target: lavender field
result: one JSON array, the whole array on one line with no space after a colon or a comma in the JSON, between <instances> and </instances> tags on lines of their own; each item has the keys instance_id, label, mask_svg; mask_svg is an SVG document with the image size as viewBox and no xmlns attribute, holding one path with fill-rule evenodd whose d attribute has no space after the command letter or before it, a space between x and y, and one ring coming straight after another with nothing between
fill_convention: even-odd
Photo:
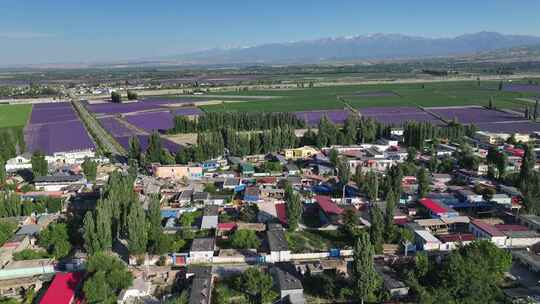
<instances>
[{"instance_id":1,"label":"lavender field","mask_svg":"<svg viewBox=\"0 0 540 304\"><path fill-rule=\"evenodd\" d=\"M520 133L529 134L535 132L540 132L540 123L536 123L529 121L524 121L520 122L503 122L495 123L497 122L489 123L483 123L475 124L478 129L484 131L492 132L511 133Z\"/></svg>"},{"instance_id":2,"label":"lavender field","mask_svg":"<svg viewBox=\"0 0 540 304\"><path fill-rule=\"evenodd\" d=\"M473 123L475 124L482 123L486 123L508 121L521 121L526 119L522 117L517 115L504 112L478 107L472 107L468 108L428 108L426 109L439 115L443 118L448 121L455 119L460 123L467 124Z\"/></svg>"},{"instance_id":3,"label":"lavender field","mask_svg":"<svg viewBox=\"0 0 540 304\"><path fill-rule=\"evenodd\" d=\"M131 124L135 126L148 132L156 131L163 132L173 127L174 116L193 116L202 114L202 111L198 108L181 108L168 111L148 112L129 115L126 115L126 120Z\"/></svg>"},{"instance_id":4,"label":"lavender field","mask_svg":"<svg viewBox=\"0 0 540 304\"><path fill-rule=\"evenodd\" d=\"M370 108L365 108L360 110L362 117L372 118L382 123L396 125L401 125L408 121L428 122L439 125L444 123L443 122L426 112L414 107L372 107Z\"/></svg>"},{"instance_id":5,"label":"lavender field","mask_svg":"<svg viewBox=\"0 0 540 304\"><path fill-rule=\"evenodd\" d=\"M47 104L38 104L34 105L29 122L24 131L25 141L29 152L41 151L46 154L50 155L56 152L64 152L88 149L94 149L95 146L84 126L70 103L49 103Z\"/></svg>"},{"instance_id":6,"label":"lavender field","mask_svg":"<svg viewBox=\"0 0 540 304\"><path fill-rule=\"evenodd\" d=\"M346 110L328 110L324 111L303 111L294 113L297 118L305 121L308 125L312 126L317 125L322 117L325 116L332 122L336 124L343 124L343 123L349 115L353 114L353 112Z\"/></svg>"},{"instance_id":7,"label":"lavender field","mask_svg":"<svg viewBox=\"0 0 540 304\"><path fill-rule=\"evenodd\" d=\"M88 104L86 104L86 108L90 111L97 114L124 114L144 111L157 110L164 110L168 109L170 105L172 105L180 107L185 104L190 104L198 100L185 100L163 99L147 99L139 102L123 103L118 104L116 103Z\"/></svg>"},{"instance_id":8,"label":"lavender field","mask_svg":"<svg viewBox=\"0 0 540 304\"><path fill-rule=\"evenodd\" d=\"M503 91L508 92L529 93L533 93L540 94L540 85L536 84L505 84L503 87Z\"/></svg>"},{"instance_id":9,"label":"lavender field","mask_svg":"<svg viewBox=\"0 0 540 304\"><path fill-rule=\"evenodd\" d=\"M123 124L113 117L108 117L104 118L100 118L99 121L102 126L123 148L127 150L129 149L129 142L131 138L136 136L139 140L143 151L147 149L148 145L148 141L149 135L138 132L129 128ZM168 150L172 153L176 153L183 147L169 140L161 138L162 146ZM153 131L154 130L149 130L149 133ZM152 113L145 113L148 114L154 114Z\"/></svg>"}]
</instances>

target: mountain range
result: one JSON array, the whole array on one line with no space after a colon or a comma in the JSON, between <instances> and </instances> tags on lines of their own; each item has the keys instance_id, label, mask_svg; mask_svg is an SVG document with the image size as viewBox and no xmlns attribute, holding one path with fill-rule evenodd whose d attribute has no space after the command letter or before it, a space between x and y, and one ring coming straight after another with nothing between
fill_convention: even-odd
<instances>
[{"instance_id":1,"label":"mountain range","mask_svg":"<svg viewBox=\"0 0 540 304\"><path fill-rule=\"evenodd\" d=\"M466 55L470 55L502 49L506 49L518 47L540 45L540 37L523 35L510 35L493 32L479 32L448 38L430 38L397 34L377 34L348 37L327 38L293 42L265 44L249 47L226 49L212 49L173 56L160 59L168 61L172 60L188 64L224 64L257 63L266 64L319 63L323 62L404 59L412 59Z\"/></svg>"}]
</instances>

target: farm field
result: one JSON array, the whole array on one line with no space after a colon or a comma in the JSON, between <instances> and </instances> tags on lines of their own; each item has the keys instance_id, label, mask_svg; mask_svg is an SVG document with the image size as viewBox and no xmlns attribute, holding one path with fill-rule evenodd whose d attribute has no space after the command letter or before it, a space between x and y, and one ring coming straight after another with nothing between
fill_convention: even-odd
<instances>
[{"instance_id":1,"label":"farm field","mask_svg":"<svg viewBox=\"0 0 540 304\"><path fill-rule=\"evenodd\" d=\"M26 124L32 108L32 105L28 104L22 104L20 105L0 105L0 128L15 127L24 127Z\"/></svg>"},{"instance_id":2,"label":"farm field","mask_svg":"<svg viewBox=\"0 0 540 304\"><path fill-rule=\"evenodd\" d=\"M62 152L89 149L95 148L94 143L74 109L71 103L48 103L44 104L38 104L34 105L29 122L24 131L25 142L29 152L40 151L50 155L56 152Z\"/></svg>"},{"instance_id":3,"label":"farm field","mask_svg":"<svg viewBox=\"0 0 540 304\"><path fill-rule=\"evenodd\" d=\"M465 81L463 82L450 82L426 83L423 88L421 83L407 84L387 84L319 87L300 89L235 92L221 93L224 94L250 96L277 96L277 98L263 101L252 101L241 103L226 103L219 105L206 105L200 107L206 111L293 111L342 109L346 106L338 98L338 97L354 108L400 106L413 106L417 105L426 107L475 105L486 106L491 98L497 107L501 108L522 109L526 103L515 99L534 95L534 93L526 92L510 92L498 90L498 82L481 82L480 87L476 81Z\"/></svg>"}]
</instances>

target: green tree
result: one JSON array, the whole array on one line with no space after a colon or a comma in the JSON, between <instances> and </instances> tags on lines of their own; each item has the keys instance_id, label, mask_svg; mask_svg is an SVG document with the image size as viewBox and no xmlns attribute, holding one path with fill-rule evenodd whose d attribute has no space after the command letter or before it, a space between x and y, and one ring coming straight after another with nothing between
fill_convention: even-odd
<instances>
[{"instance_id":1,"label":"green tree","mask_svg":"<svg viewBox=\"0 0 540 304\"><path fill-rule=\"evenodd\" d=\"M160 204L160 200L158 195L150 195L150 201L147 215L148 229L148 244L152 252L156 253L156 248L160 239L162 232Z\"/></svg>"},{"instance_id":2,"label":"green tree","mask_svg":"<svg viewBox=\"0 0 540 304\"><path fill-rule=\"evenodd\" d=\"M292 193L287 199L286 214L287 212L287 224L290 231L295 231L298 227L300 219L302 215L303 208L300 196L296 193Z\"/></svg>"},{"instance_id":3,"label":"green tree","mask_svg":"<svg viewBox=\"0 0 540 304\"><path fill-rule=\"evenodd\" d=\"M129 145L128 154L128 158L131 159L135 160L141 165L142 152L140 142L137 136L134 136L130 138Z\"/></svg>"},{"instance_id":4,"label":"green tree","mask_svg":"<svg viewBox=\"0 0 540 304\"><path fill-rule=\"evenodd\" d=\"M48 252L58 259L62 258L68 255L71 250L71 244L69 240L67 225L64 223L54 223L56 224L51 224L44 230L40 233L39 238L39 242L40 246L46 248Z\"/></svg>"},{"instance_id":5,"label":"green tree","mask_svg":"<svg viewBox=\"0 0 540 304\"><path fill-rule=\"evenodd\" d=\"M37 177L44 176L48 174L48 164L45 158L45 155L39 151L35 151L37 152L34 152L31 158L32 170L35 177Z\"/></svg>"},{"instance_id":6,"label":"green tree","mask_svg":"<svg viewBox=\"0 0 540 304\"><path fill-rule=\"evenodd\" d=\"M144 253L146 251L148 238L147 231L147 225L145 216L144 211L141 204L137 202L131 204L131 207L129 211L127 225L128 249L130 253L136 255Z\"/></svg>"},{"instance_id":7,"label":"green tree","mask_svg":"<svg viewBox=\"0 0 540 304\"><path fill-rule=\"evenodd\" d=\"M95 182L97 174L97 163L94 161L88 158L86 158L82 164L81 166L84 173L88 181Z\"/></svg>"},{"instance_id":8,"label":"green tree","mask_svg":"<svg viewBox=\"0 0 540 304\"><path fill-rule=\"evenodd\" d=\"M430 191L430 183L427 170L424 168L420 168L417 173L417 177L416 175L418 186L418 197L421 198L425 197Z\"/></svg>"},{"instance_id":9,"label":"green tree","mask_svg":"<svg viewBox=\"0 0 540 304\"><path fill-rule=\"evenodd\" d=\"M268 274L254 267L251 267L242 273L238 286L251 297L254 303L270 303L276 297L276 293L269 287L273 285L273 281L272 277Z\"/></svg>"},{"instance_id":10,"label":"green tree","mask_svg":"<svg viewBox=\"0 0 540 304\"><path fill-rule=\"evenodd\" d=\"M89 257L86 268L87 272L87 278L83 285L83 289L86 301L89 303L116 303L117 299L117 296L121 290L131 286L133 281L133 276L124 263L117 258L103 253L97 253Z\"/></svg>"},{"instance_id":11,"label":"green tree","mask_svg":"<svg viewBox=\"0 0 540 304\"><path fill-rule=\"evenodd\" d=\"M378 200L379 192L379 181L378 176L376 172L369 170L364 178L364 182L361 189L367 194L368 199L372 202L376 201Z\"/></svg>"},{"instance_id":12,"label":"green tree","mask_svg":"<svg viewBox=\"0 0 540 304\"><path fill-rule=\"evenodd\" d=\"M345 232L348 236L352 238L356 236L356 228L359 222L359 220L354 210L350 209L346 209L343 214L343 226L342 226Z\"/></svg>"},{"instance_id":13,"label":"green tree","mask_svg":"<svg viewBox=\"0 0 540 304\"><path fill-rule=\"evenodd\" d=\"M104 251L109 250L112 246L112 211L111 209L112 207L109 200L100 199L97 204L96 209L95 215L96 237L97 242L98 241L99 245L94 252L99 251Z\"/></svg>"},{"instance_id":14,"label":"green tree","mask_svg":"<svg viewBox=\"0 0 540 304\"><path fill-rule=\"evenodd\" d=\"M380 278L374 267L374 249L367 234L362 233L359 237L354 246L353 268L354 291L361 303L373 300L375 291L380 287Z\"/></svg>"},{"instance_id":15,"label":"green tree","mask_svg":"<svg viewBox=\"0 0 540 304\"><path fill-rule=\"evenodd\" d=\"M155 132L150 135L148 147L146 151L145 158L148 162L159 163L162 161L162 151L163 149L160 137L158 133L156 132Z\"/></svg>"},{"instance_id":16,"label":"green tree","mask_svg":"<svg viewBox=\"0 0 540 304\"><path fill-rule=\"evenodd\" d=\"M130 100L136 100L138 99L138 95L137 93L130 90L128 90L127 93L127 99Z\"/></svg>"},{"instance_id":17,"label":"green tree","mask_svg":"<svg viewBox=\"0 0 540 304\"><path fill-rule=\"evenodd\" d=\"M337 167L338 163L338 160L339 156L338 152L335 148L331 148L328 155L329 160L332 165L332 166Z\"/></svg>"},{"instance_id":18,"label":"green tree","mask_svg":"<svg viewBox=\"0 0 540 304\"><path fill-rule=\"evenodd\" d=\"M528 181L530 181L534 171L534 167L536 163L536 155L534 151L534 147L528 143L525 147L524 155L522 159L522 162L519 175L520 187L523 192L526 192L528 189Z\"/></svg>"},{"instance_id":19,"label":"green tree","mask_svg":"<svg viewBox=\"0 0 540 304\"><path fill-rule=\"evenodd\" d=\"M247 230L242 229L235 231L231 237L231 247L238 249L257 249L260 245L260 241L253 230Z\"/></svg>"},{"instance_id":20,"label":"green tree","mask_svg":"<svg viewBox=\"0 0 540 304\"><path fill-rule=\"evenodd\" d=\"M6 163L1 154L0 157L0 185L1 185L5 182L6 174L5 165Z\"/></svg>"},{"instance_id":21,"label":"green tree","mask_svg":"<svg viewBox=\"0 0 540 304\"><path fill-rule=\"evenodd\" d=\"M506 170L508 163L508 158L506 154L504 153L499 153L498 157L495 164L496 164L498 173L498 179L502 181L504 178L506 174Z\"/></svg>"},{"instance_id":22,"label":"green tree","mask_svg":"<svg viewBox=\"0 0 540 304\"><path fill-rule=\"evenodd\" d=\"M371 243L374 247L376 253L382 253L383 235L384 231L383 222L383 216L381 210L376 206L371 207L371 218L370 235Z\"/></svg>"},{"instance_id":23,"label":"green tree","mask_svg":"<svg viewBox=\"0 0 540 304\"><path fill-rule=\"evenodd\" d=\"M394 222L394 211L399 201L399 198L395 192L391 189L387 197L386 203L384 223L384 232L387 242L391 242L395 239L396 233L396 228Z\"/></svg>"},{"instance_id":24,"label":"green tree","mask_svg":"<svg viewBox=\"0 0 540 304\"><path fill-rule=\"evenodd\" d=\"M350 169L349 164L346 160L342 159L339 159L337 168L338 170L339 181L342 188L342 198L346 197L345 196L345 189L350 179Z\"/></svg>"},{"instance_id":25,"label":"green tree","mask_svg":"<svg viewBox=\"0 0 540 304\"><path fill-rule=\"evenodd\" d=\"M85 249L89 254L93 254L101 250L99 240L97 239L95 222L94 221L94 216L91 211L87 211L83 220L83 233L84 245Z\"/></svg>"},{"instance_id":26,"label":"green tree","mask_svg":"<svg viewBox=\"0 0 540 304\"><path fill-rule=\"evenodd\" d=\"M111 93L111 102L116 103L120 103L122 102L122 98L120 93L114 91L112 92Z\"/></svg>"}]
</instances>

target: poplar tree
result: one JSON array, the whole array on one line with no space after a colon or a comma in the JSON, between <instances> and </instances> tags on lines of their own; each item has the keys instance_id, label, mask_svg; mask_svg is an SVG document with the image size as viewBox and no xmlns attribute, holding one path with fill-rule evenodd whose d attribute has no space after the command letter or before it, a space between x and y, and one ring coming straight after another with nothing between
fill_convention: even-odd
<instances>
[{"instance_id":1,"label":"poplar tree","mask_svg":"<svg viewBox=\"0 0 540 304\"><path fill-rule=\"evenodd\" d=\"M287 221L288 227L290 231L295 231L298 227L299 223L302 213L302 203L300 197L297 193L294 193L288 198L287 203Z\"/></svg>"},{"instance_id":2,"label":"poplar tree","mask_svg":"<svg viewBox=\"0 0 540 304\"><path fill-rule=\"evenodd\" d=\"M425 197L429 192L430 190L430 183L427 175L427 171L425 168L421 168L417 173L418 194L418 197L421 198Z\"/></svg>"},{"instance_id":3,"label":"poplar tree","mask_svg":"<svg viewBox=\"0 0 540 304\"><path fill-rule=\"evenodd\" d=\"M1 155L0 156L0 184L3 184L5 181L6 176L5 163L6 165L5 161Z\"/></svg>"},{"instance_id":4,"label":"poplar tree","mask_svg":"<svg viewBox=\"0 0 540 304\"><path fill-rule=\"evenodd\" d=\"M86 158L84 162L83 162L81 166L85 175L87 180L93 182L95 182L97 174L97 163L94 161L88 158Z\"/></svg>"},{"instance_id":5,"label":"poplar tree","mask_svg":"<svg viewBox=\"0 0 540 304\"><path fill-rule=\"evenodd\" d=\"M137 161L141 166L141 157L142 153L141 149L140 142L137 136L132 136L134 137L131 137L129 142L128 157L129 159L133 159Z\"/></svg>"},{"instance_id":6,"label":"poplar tree","mask_svg":"<svg viewBox=\"0 0 540 304\"><path fill-rule=\"evenodd\" d=\"M371 207L371 217L370 236L371 244L375 247L375 252L380 253L382 252L383 236L384 231L383 222L383 216L381 210L376 206Z\"/></svg>"},{"instance_id":7,"label":"poplar tree","mask_svg":"<svg viewBox=\"0 0 540 304\"><path fill-rule=\"evenodd\" d=\"M140 203L136 202L131 204L131 207L128 214L127 229L127 233L128 249L130 253L135 255L144 253L146 251L148 238L147 231L147 225L145 217L144 211Z\"/></svg>"},{"instance_id":8,"label":"poplar tree","mask_svg":"<svg viewBox=\"0 0 540 304\"><path fill-rule=\"evenodd\" d=\"M100 247L99 240L97 239L95 222L94 221L94 216L91 211L87 211L85 215L83 222L83 227L84 231L83 233L84 245L85 249L89 254L93 254L99 251Z\"/></svg>"},{"instance_id":9,"label":"poplar tree","mask_svg":"<svg viewBox=\"0 0 540 304\"><path fill-rule=\"evenodd\" d=\"M374 293L380 285L380 278L375 269L374 262L374 249L367 234L362 233L359 237L354 246L353 267L354 292L362 304L366 301L370 301L374 297Z\"/></svg>"},{"instance_id":10,"label":"poplar tree","mask_svg":"<svg viewBox=\"0 0 540 304\"><path fill-rule=\"evenodd\" d=\"M148 240L149 246L154 252L157 247L157 243L159 242L160 237L162 233L161 219L160 202L158 195L150 195L150 201L147 215L148 225Z\"/></svg>"},{"instance_id":11,"label":"poplar tree","mask_svg":"<svg viewBox=\"0 0 540 304\"><path fill-rule=\"evenodd\" d=\"M32 171L35 177L37 177L44 176L48 174L48 164L45 158L44 154L39 151L35 151L37 152L34 152L31 158L32 167Z\"/></svg>"},{"instance_id":12,"label":"poplar tree","mask_svg":"<svg viewBox=\"0 0 540 304\"><path fill-rule=\"evenodd\" d=\"M109 250L112 246L112 232L111 228L112 226L111 211L109 205L108 207L109 201L107 200L100 199L96 207L96 218L95 222L96 228L96 237L100 246L97 247L98 251L104 251Z\"/></svg>"}]
</instances>

